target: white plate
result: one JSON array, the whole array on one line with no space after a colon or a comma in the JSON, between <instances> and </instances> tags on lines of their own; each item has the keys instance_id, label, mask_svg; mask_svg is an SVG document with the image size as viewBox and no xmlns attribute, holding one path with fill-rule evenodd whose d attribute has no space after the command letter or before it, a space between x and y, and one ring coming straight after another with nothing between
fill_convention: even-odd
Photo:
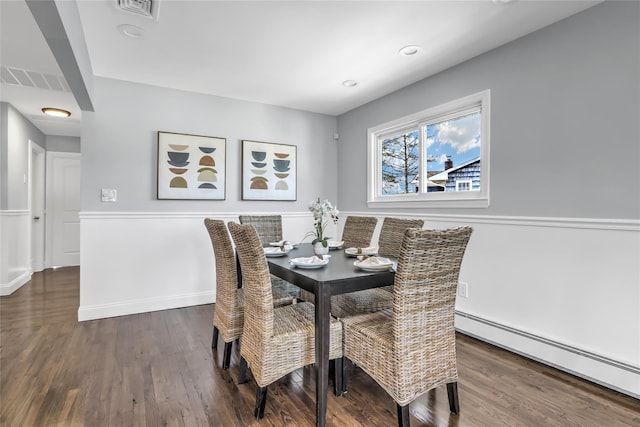
<instances>
[{"instance_id":1,"label":"white plate","mask_svg":"<svg viewBox=\"0 0 640 427\"><path fill-rule=\"evenodd\" d=\"M263 247L266 256L269 257L280 257L288 254L291 250L291 248L287 248L283 251L278 247L265 247L264 249Z\"/></svg>"},{"instance_id":2,"label":"white plate","mask_svg":"<svg viewBox=\"0 0 640 427\"><path fill-rule=\"evenodd\" d=\"M309 262L309 259L318 257L306 257L294 258L290 259L290 263L295 266L300 268L313 269L322 267L328 264L330 256L324 255L322 260L317 260L317 262Z\"/></svg>"},{"instance_id":3,"label":"white plate","mask_svg":"<svg viewBox=\"0 0 640 427\"><path fill-rule=\"evenodd\" d=\"M360 248L363 250L362 253L358 253L356 248L346 248L345 250L345 254L350 255L348 256L355 257L361 255L370 255L368 256L376 255L378 250L378 246L373 246L375 247L365 248Z\"/></svg>"},{"instance_id":4,"label":"white plate","mask_svg":"<svg viewBox=\"0 0 640 427\"><path fill-rule=\"evenodd\" d=\"M364 261L355 261L353 265L356 267L365 271L377 272L378 271L385 271L390 269L394 266L393 262L391 262L387 264L371 264L367 265Z\"/></svg>"},{"instance_id":5,"label":"white plate","mask_svg":"<svg viewBox=\"0 0 640 427\"><path fill-rule=\"evenodd\" d=\"M289 246L293 248L295 248L299 245L295 244L294 244L288 241L281 241L279 242L270 242L269 245L274 247L278 247L282 246L283 242L286 246Z\"/></svg>"},{"instance_id":6,"label":"white plate","mask_svg":"<svg viewBox=\"0 0 640 427\"><path fill-rule=\"evenodd\" d=\"M330 250L334 249L338 249L341 248L344 243L344 241L328 240L327 242Z\"/></svg>"}]
</instances>

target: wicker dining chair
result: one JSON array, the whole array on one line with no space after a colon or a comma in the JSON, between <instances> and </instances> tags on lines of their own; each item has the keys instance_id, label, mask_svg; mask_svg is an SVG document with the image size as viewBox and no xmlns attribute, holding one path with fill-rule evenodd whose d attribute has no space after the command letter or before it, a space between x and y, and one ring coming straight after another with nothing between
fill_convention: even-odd
<instances>
[{"instance_id":1,"label":"wicker dining chair","mask_svg":"<svg viewBox=\"0 0 640 427\"><path fill-rule=\"evenodd\" d=\"M385 217L383 221L378 240L378 253L380 256L398 258L400 251L400 247L406 230L410 228L422 228L424 224L424 220L418 219L409 219L389 217Z\"/></svg>"},{"instance_id":2,"label":"wicker dining chair","mask_svg":"<svg viewBox=\"0 0 640 427\"><path fill-rule=\"evenodd\" d=\"M344 241L343 248L357 247L366 247L370 246L374 231L378 221L379 220L375 217L348 216L345 221L341 240Z\"/></svg>"},{"instance_id":3,"label":"wicker dining chair","mask_svg":"<svg viewBox=\"0 0 640 427\"><path fill-rule=\"evenodd\" d=\"M253 225L259 237L263 247L267 246L272 242L278 242L282 240L282 220L281 215L240 215L239 220L241 224L249 224Z\"/></svg>"},{"instance_id":4,"label":"wicker dining chair","mask_svg":"<svg viewBox=\"0 0 640 427\"><path fill-rule=\"evenodd\" d=\"M332 314L340 318L359 314L368 313L391 308L393 303L392 293L393 291L393 286L387 286L382 288L370 289L346 294L338 295L332 299ZM380 232L378 243L379 248L378 253L380 256L398 258L400 247L405 231L410 228L422 228L424 224L424 220L414 219L406 219L389 217L385 217Z\"/></svg>"},{"instance_id":5,"label":"wicker dining chair","mask_svg":"<svg viewBox=\"0 0 640 427\"><path fill-rule=\"evenodd\" d=\"M239 289L235 255L224 221L205 218L204 222L212 244L214 253L216 270L216 300L213 321L212 349L217 349L218 336L221 335L225 345L222 366L225 370L229 368L232 347L232 343L240 338L242 334L244 318L243 299L243 289ZM275 287L272 291L273 304L277 306L291 304L294 300L289 294Z\"/></svg>"},{"instance_id":6,"label":"wicker dining chair","mask_svg":"<svg viewBox=\"0 0 640 427\"><path fill-rule=\"evenodd\" d=\"M263 247L269 246L270 242L279 242L283 240L282 223L282 219L281 215L240 215L239 220L241 224L250 224L254 226L259 237ZM272 285L275 287L287 292L296 299L300 297L300 288L294 285L289 283L282 279L272 275Z\"/></svg>"},{"instance_id":7,"label":"wicker dining chair","mask_svg":"<svg viewBox=\"0 0 640 427\"><path fill-rule=\"evenodd\" d=\"M241 361L238 378L239 383L246 383L246 369L248 365L258 386L254 415L258 420L264 416L268 385L295 370L315 362L315 308L313 304L305 302L283 307L273 308L270 276L267 261L255 229L250 225L242 225L229 222L229 230L235 243L243 275L243 284L245 291L245 315L241 351ZM340 395L342 388L342 324L333 318L330 322L330 341L329 358L336 360L336 376L334 382L335 393Z\"/></svg>"},{"instance_id":8,"label":"wicker dining chair","mask_svg":"<svg viewBox=\"0 0 640 427\"><path fill-rule=\"evenodd\" d=\"M406 231L400 249L393 296L393 309L343 319L345 367L354 362L378 383L397 403L398 426L409 426L409 403L420 395L443 384L447 386L450 413L457 414L459 410L454 318L456 294L461 263L472 231L469 226L445 230L411 229ZM342 385L347 388L347 369L345 368Z\"/></svg>"}]
</instances>

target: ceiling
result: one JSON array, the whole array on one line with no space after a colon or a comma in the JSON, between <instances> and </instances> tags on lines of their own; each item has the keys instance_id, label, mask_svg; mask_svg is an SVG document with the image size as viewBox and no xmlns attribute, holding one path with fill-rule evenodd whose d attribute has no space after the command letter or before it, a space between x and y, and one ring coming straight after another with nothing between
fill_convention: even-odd
<instances>
[{"instance_id":1,"label":"ceiling","mask_svg":"<svg viewBox=\"0 0 640 427\"><path fill-rule=\"evenodd\" d=\"M601 1L536 1L514 0L434 1L219 1L153 0L155 18L116 9L117 0L79 0L77 7L94 75L293 108L332 115L338 115L592 6ZM24 0L0 0L1 35L0 58L3 72L0 99L10 103L46 135L80 136L81 111ZM61 90L52 89L41 83L40 88L8 83L7 68L13 72L28 71L34 83L40 74L46 83L57 78ZM70 119L46 118L39 109L46 106L60 107L73 112ZM128 37L118 30L119 25L133 25L140 37ZM419 45L419 53L409 56L399 55L399 49L408 45ZM344 80L356 80L357 86L344 87Z\"/></svg>"}]
</instances>

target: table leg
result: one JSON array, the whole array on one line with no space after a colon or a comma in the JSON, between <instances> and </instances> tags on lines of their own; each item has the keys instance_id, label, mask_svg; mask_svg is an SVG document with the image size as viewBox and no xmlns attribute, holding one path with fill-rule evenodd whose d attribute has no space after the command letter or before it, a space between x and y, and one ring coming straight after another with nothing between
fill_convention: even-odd
<instances>
[{"instance_id":1,"label":"table leg","mask_svg":"<svg viewBox=\"0 0 640 427\"><path fill-rule=\"evenodd\" d=\"M324 427L326 423L326 414L328 385L329 363L330 331L330 310L331 296L328 288L318 284L315 294L315 341L316 363L316 426Z\"/></svg>"}]
</instances>

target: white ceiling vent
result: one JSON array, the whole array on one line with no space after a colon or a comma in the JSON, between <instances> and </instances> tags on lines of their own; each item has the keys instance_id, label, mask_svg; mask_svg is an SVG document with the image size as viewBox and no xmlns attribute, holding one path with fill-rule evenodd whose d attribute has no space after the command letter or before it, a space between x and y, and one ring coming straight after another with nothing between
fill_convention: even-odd
<instances>
[{"instance_id":1,"label":"white ceiling vent","mask_svg":"<svg viewBox=\"0 0 640 427\"><path fill-rule=\"evenodd\" d=\"M21 69L13 67L1 66L0 71L0 81L6 84L20 86L30 87L61 92L70 92L70 89L66 81L63 76L42 73L35 71Z\"/></svg>"},{"instance_id":2,"label":"white ceiling vent","mask_svg":"<svg viewBox=\"0 0 640 427\"><path fill-rule=\"evenodd\" d=\"M160 0L115 0L117 9L139 16L150 18L158 20L158 15Z\"/></svg>"}]
</instances>

